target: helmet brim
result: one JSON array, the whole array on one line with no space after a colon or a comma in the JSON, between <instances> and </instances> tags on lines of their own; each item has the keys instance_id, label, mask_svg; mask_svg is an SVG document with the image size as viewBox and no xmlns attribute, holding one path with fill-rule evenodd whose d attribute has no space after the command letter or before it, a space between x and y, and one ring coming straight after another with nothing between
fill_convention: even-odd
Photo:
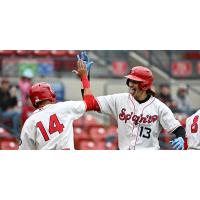
<instances>
[{"instance_id":1,"label":"helmet brim","mask_svg":"<svg viewBox=\"0 0 200 200\"><path fill-rule=\"evenodd\" d=\"M136 81L140 82L144 82L144 79L142 79L136 76L132 75L123 76L125 77L125 78Z\"/></svg>"}]
</instances>

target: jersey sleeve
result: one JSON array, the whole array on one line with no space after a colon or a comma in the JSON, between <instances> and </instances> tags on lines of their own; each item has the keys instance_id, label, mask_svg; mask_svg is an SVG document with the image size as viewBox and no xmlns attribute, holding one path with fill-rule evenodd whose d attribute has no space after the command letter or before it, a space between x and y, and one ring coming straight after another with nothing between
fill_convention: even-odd
<instances>
[{"instance_id":1,"label":"jersey sleeve","mask_svg":"<svg viewBox=\"0 0 200 200\"><path fill-rule=\"evenodd\" d=\"M97 101L99 105L101 113L112 115L114 115L115 116L117 111L116 110L116 102L117 96L115 95L109 95L105 96L100 96L96 98Z\"/></svg>"},{"instance_id":2,"label":"jersey sleeve","mask_svg":"<svg viewBox=\"0 0 200 200\"><path fill-rule=\"evenodd\" d=\"M86 111L86 107L87 109L85 102L83 101L67 101L69 102L64 102L64 103L66 106L67 113L71 113L70 114L73 120L80 118Z\"/></svg>"},{"instance_id":3,"label":"jersey sleeve","mask_svg":"<svg viewBox=\"0 0 200 200\"><path fill-rule=\"evenodd\" d=\"M159 113L160 122L162 126L165 130L170 133L174 131L174 130L180 126L181 126L180 122L177 120L172 112L164 103L160 102L160 106Z\"/></svg>"},{"instance_id":4,"label":"jersey sleeve","mask_svg":"<svg viewBox=\"0 0 200 200\"><path fill-rule=\"evenodd\" d=\"M19 150L35 150L36 148L35 142L34 139L34 134L35 128L33 127L33 123L31 123L31 122L27 120L24 125L21 132L21 145L19 146Z\"/></svg>"}]
</instances>

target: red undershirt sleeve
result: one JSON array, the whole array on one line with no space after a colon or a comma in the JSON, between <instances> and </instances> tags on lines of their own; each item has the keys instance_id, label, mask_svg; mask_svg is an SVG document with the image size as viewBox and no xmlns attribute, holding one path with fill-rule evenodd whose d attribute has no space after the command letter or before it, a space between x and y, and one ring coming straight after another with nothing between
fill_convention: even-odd
<instances>
[{"instance_id":1,"label":"red undershirt sleeve","mask_svg":"<svg viewBox=\"0 0 200 200\"><path fill-rule=\"evenodd\" d=\"M99 105L97 101L94 97L93 95L85 95L83 98L84 102L85 102L87 107L86 110L87 111L93 111L91 110L99 112L100 110L100 109Z\"/></svg>"}]
</instances>

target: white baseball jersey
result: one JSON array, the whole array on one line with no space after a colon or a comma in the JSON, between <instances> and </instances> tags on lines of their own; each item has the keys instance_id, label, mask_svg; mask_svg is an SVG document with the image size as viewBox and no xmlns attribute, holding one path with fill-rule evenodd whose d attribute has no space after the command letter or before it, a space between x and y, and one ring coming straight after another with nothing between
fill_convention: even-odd
<instances>
[{"instance_id":1,"label":"white baseball jersey","mask_svg":"<svg viewBox=\"0 0 200 200\"><path fill-rule=\"evenodd\" d=\"M193 149L200 150L200 110L198 110L198 111L188 118L187 117L186 124L186 134L188 145L188 149Z\"/></svg>"},{"instance_id":2,"label":"white baseball jersey","mask_svg":"<svg viewBox=\"0 0 200 200\"><path fill-rule=\"evenodd\" d=\"M163 103L155 97L151 96L149 100L141 104L135 100L131 94L127 93L117 94L97 97L97 101L99 104L102 113L114 115L114 116L118 123L118 137L119 149L123 150L130 149L160 149L158 138L162 128L166 129L170 133L174 131L177 127L181 126L180 121L176 120L171 110Z\"/></svg>"},{"instance_id":3,"label":"white baseball jersey","mask_svg":"<svg viewBox=\"0 0 200 200\"><path fill-rule=\"evenodd\" d=\"M86 106L84 101L65 101L67 102L62 102L54 104L49 104L40 109L38 109L28 118L24 124L21 134L21 139L22 143L18 149L27 149L43 150L70 149L74 149L73 126L73 120L77 119L84 114L86 110Z\"/></svg>"}]
</instances>

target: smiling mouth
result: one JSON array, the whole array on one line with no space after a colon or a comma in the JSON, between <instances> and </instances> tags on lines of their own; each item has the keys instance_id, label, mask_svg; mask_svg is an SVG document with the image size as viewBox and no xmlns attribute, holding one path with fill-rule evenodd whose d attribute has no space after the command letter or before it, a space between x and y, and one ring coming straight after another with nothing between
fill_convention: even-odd
<instances>
[{"instance_id":1,"label":"smiling mouth","mask_svg":"<svg viewBox=\"0 0 200 200\"><path fill-rule=\"evenodd\" d=\"M135 95L136 89L130 88L130 92L133 96L134 93Z\"/></svg>"}]
</instances>

